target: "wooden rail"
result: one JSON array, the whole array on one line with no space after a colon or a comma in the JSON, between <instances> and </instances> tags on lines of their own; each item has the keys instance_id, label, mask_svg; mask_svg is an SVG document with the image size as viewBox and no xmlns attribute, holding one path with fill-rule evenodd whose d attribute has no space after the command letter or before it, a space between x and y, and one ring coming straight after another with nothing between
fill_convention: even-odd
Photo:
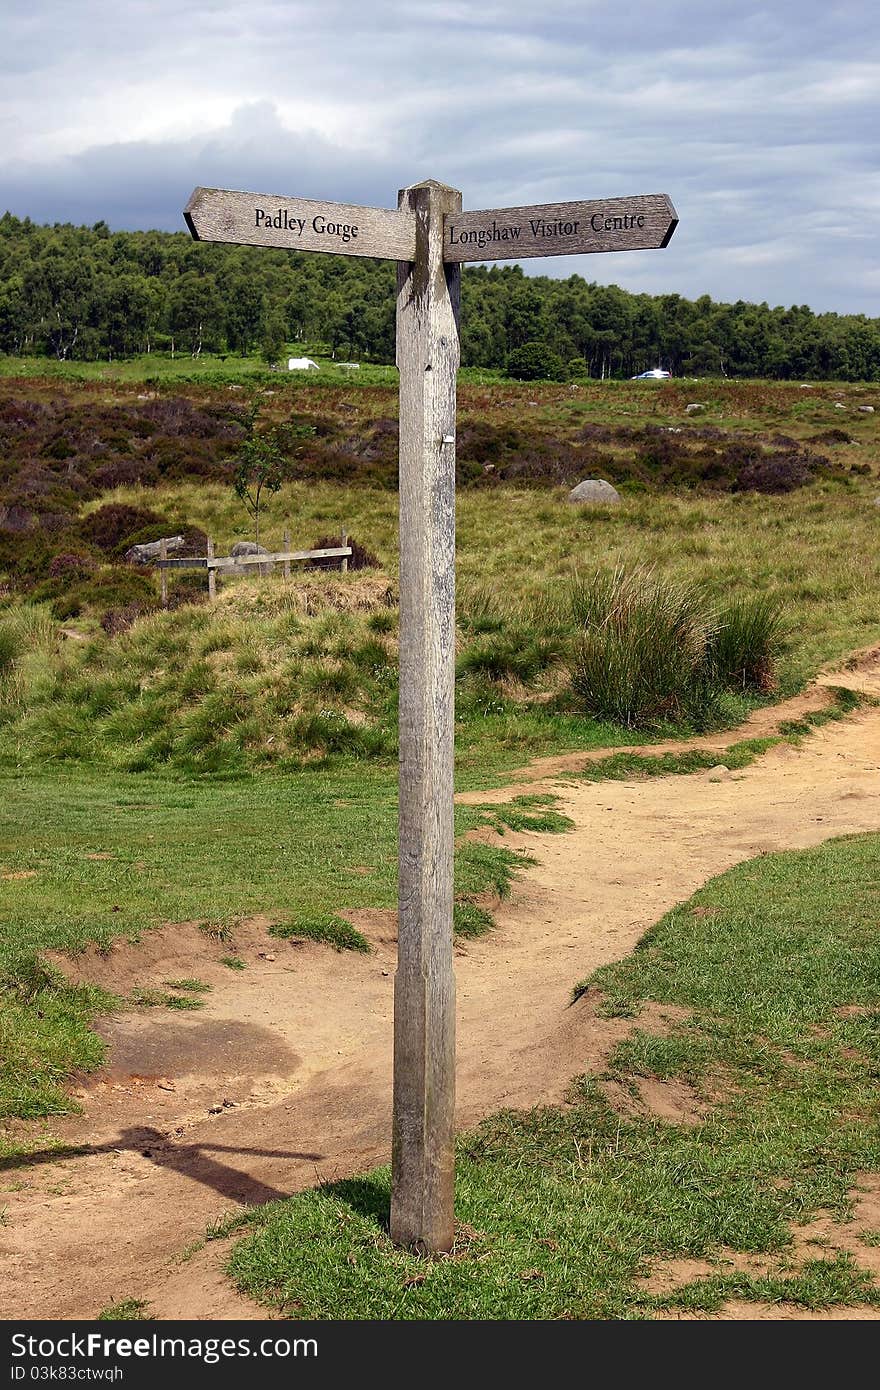
<instances>
[{"instance_id":1,"label":"wooden rail","mask_svg":"<svg viewBox=\"0 0 880 1390\"><path fill-rule=\"evenodd\" d=\"M350 558L353 550L349 546L298 551L285 551L241 556L172 558L160 559L154 562L155 567L160 569L193 568L219 569L255 565L324 558Z\"/></svg>"},{"instance_id":2,"label":"wooden rail","mask_svg":"<svg viewBox=\"0 0 880 1390\"><path fill-rule=\"evenodd\" d=\"M167 573L168 569L202 569L207 571L209 597L212 601L216 596L216 572L221 571L228 572L255 565L266 565L283 564L285 578L290 578L290 562L337 558L341 561L341 571L347 572L349 558L353 555L352 547L347 544L347 533L342 531L342 546L293 551L289 549L289 535L285 532L285 549L277 552L236 556L215 556L213 540L209 537L207 541L207 555L203 557L169 558L164 540L161 545L159 558L152 562L160 571L162 607L168 607L168 586Z\"/></svg>"}]
</instances>

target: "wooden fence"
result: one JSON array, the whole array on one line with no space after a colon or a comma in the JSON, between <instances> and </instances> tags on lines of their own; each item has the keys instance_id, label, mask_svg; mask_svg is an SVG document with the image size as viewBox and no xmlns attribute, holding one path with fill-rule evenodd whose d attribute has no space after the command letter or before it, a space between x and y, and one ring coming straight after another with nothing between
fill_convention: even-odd
<instances>
[{"instance_id":1,"label":"wooden fence","mask_svg":"<svg viewBox=\"0 0 880 1390\"><path fill-rule=\"evenodd\" d=\"M216 575L219 570L228 573L240 572L250 566L283 564L284 578L289 578L291 562L338 557L341 561L341 571L347 572L349 559L353 550L347 543L347 533L342 531L342 546L335 547L295 551L290 550L290 533L284 533L284 547L283 551L233 556L215 556L213 538L207 538L207 555L203 557L169 558L165 541L161 543L159 557L155 564L160 571L162 606L167 608L168 596L167 572L171 569L207 569L209 599L216 599Z\"/></svg>"}]
</instances>

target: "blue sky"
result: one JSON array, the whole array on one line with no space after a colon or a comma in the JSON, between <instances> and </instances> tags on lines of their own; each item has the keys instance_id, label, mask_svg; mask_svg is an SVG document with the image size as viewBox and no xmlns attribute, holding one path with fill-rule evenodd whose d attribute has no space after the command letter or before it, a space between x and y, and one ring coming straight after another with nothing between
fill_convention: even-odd
<instances>
[{"instance_id":1,"label":"blue sky","mask_svg":"<svg viewBox=\"0 0 880 1390\"><path fill-rule=\"evenodd\" d=\"M667 250L526 262L527 273L571 274L637 291L750 300L880 316L880 24L870 0L740 2L724 9L696 0L477 3L297 0L3 0L0 54L0 208L41 221L107 222L114 228L183 229L181 211L196 183L394 207L399 186L432 176L461 189L466 209L667 192L678 209L680 225Z\"/></svg>"}]
</instances>

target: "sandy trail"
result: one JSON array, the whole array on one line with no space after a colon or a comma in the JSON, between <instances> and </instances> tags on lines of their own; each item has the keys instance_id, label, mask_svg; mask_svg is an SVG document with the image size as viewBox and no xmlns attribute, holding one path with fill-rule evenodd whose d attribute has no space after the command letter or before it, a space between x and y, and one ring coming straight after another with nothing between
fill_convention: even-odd
<instances>
[{"instance_id":1,"label":"sandy trail","mask_svg":"<svg viewBox=\"0 0 880 1390\"><path fill-rule=\"evenodd\" d=\"M84 1114L47 1125L71 1150L2 1174L0 1192L8 1220L0 1229L0 1317L87 1318L121 1298L145 1298L157 1317L263 1317L264 1311L237 1297L221 1274L216 1245L181 1263L181 1252L219 1215L387 1160L390 1127L392 994L395 944L393 913L350 913L375 944L369 957L271 939L256 918L235 945L250 967L238 973L205 958L204 936L178 928L110 955L107 982L155 983L179 975L197 975L215 986L198 1014L124 1016L101 1024L111 1043L109 1069L80 1092ZM497 931L457 951L459 1123L466 1126L503 1106L526 1106L561 1098L571 1077L600 1063L626 1021L597 1021L585 1000L570 1008L571 987L596 967L626 955L660 915L733 864L763 852L808 847L842 834L880 829L880 707L868 707L842 722L826 724L797 749L783 743L746 770L627 782L565 783L553 787L576 828L566 835L507 834L504 844L533 853L538 861L496 913ZM827 681L880 695L880 650ZM541 779L572 769L568 757L537 769ZM100 974L100 961L86 957L78 969Z\"/></svg>"}]
</instances>

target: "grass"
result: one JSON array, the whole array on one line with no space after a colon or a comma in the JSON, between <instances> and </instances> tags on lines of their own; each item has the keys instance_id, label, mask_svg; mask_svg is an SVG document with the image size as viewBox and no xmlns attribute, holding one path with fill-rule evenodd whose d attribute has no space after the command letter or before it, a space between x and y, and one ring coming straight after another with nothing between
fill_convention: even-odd
<instances>
[{"instance_id":1,"label":"grass","mask_svg":"<svg viewBox=\"0 0 880 1390\"><path fill-rule=\"evenodd\" d=\"M351 924L339 916L325 913L311 917L301 917L291 922L275 924L270 928L270 934L285 939L309 939L332 945L337 951L350 950L368 954L371 948L366 938Z\"/></svg>"},{"instance_id":2,"label":"grass","mask_svg":"<svg viewBox=\"0 0 880 1390\"><path fill-rule=\"evenodd\" d=\"M231 583L214 608L194 607L144 617L123 636L110 638L88 616L73 625L87 640L69 640L44 608L0 610L0 625L25 623L0 651L10 675L0 674L0 764L9 769L36 769L65 763L102 764L123 772L169 769L208 775L300 766L308 761L392 760L396 750L396 498L385 491L291 484L278 503L277 531L286 510L296 516L300 539L307 543L327 527L344 523L379 553L387 579L297 574L286 586L281 578ZM819 487L782 498L742 495L703 499L669 495L631 496L621 509L587 519L560 495L505 489L503 509L493 495L463 491L459 499L459 637L456 738L460 777L486 785L531 756L633 742L626 725L590 716L566 693L573 629L560 624L558 605L576 572L609 561L652 564L676 581L700 583L716 603L751 590L784 609L788 646L776 664L781 696L793 693L823 663L873 640L880 597L880 560L873 538L873 509L866 495ZM234 538L236 507L228 490L206 481L163 488L162 506L210 529L220 542ZM712 714L715 727L737 722L757 699L740 691L728 695ZM129 488L113 496L142 504L153 497ZM687 731L682 723L657 728L659 736ZM522 564L525 535L535 560Z\"/></svg>"},{"instance_id":3,"label":"grass","mask_svg":"<svg viewBox=\"0 0 880 1390\"><path fill-rule=\"evenodd\" d=\"M182 994L170 993L156 988L134 987L129 997L131 1003L137 1007L148 1008L156 1008L161 1007L177 1010L195 1010L204 1007L204 1001L187 993Z\"/></svg>"},{"instance_id":4,"label":"grass","mask_svg":"<svg viewBox=\"0 0 880 1390\"><path fill-rule=\"evenodd\" d=\"M627 780L657 776L688 775L722 765L732 772L750 765L763 753L780 742L781 738L769 737L760 739L742 740L722 750L710 750L692 749L679 753L670 752L657 755L633 753L619 753L587 764L576 774L579 779L592 781L613 780Z\"/></svg>"},{"instance_id":5,"label":"grass","mask_svg":"<svg viewBox=\"0 0 880 1390\"><path fill-rule=\"evenodd\" d=\"M877 863L880 836L841 839L807 852L762 856L719 877L660 921L626 960L596 972L586 988L635 1018L634 1032L612 1052L605 1072L576 1080L568 1107L499 1114L459 1140L457 1164L457 1238L453 1255L431 1261L392 1247L387 1232L389 1181L386 1169L330 1184L242 1216L253 1228L233 1249L228 1267L239 1289L287 1317L310 1319L645 1319L664 1309L717 1310L727 1298L799 1305L805 1308L880 1304L879 1288L848 1254L830 1251L799 1264L792 1251L791 1228L823 1210L845 1223L858 1173L880 1167L880 1134L876 1111L880 994ZM690 1087L705 1111L697 1125L617 1112L604 1088L611 1082L633 1088L645 1077ZM649 1269L671 1257L707 1260L706 1273L666 1293L651 1293L640 1280ZM638 1029L638 1011L650 1000L680 1008L682 1020L664 1037ZM730 1269L737 1251L764 1258L765 1267L746 1273Z\"/></svg>"},{"instance_id":6,"label":"grass","mask_svg":"<svg viewBox=\"0 0 880 1390\"><path fill-rule=\"evenodd\" d=\"M134 1298L127 1298L108 1306L97 1315L97 1321L133 1321L150 1319L149 1305L146 1301Z\"/></svg>"},{"instance_id":7,"label":"grass","mask_svg":"<svg viewBox=\"0 0 880 1390\"><path fill-rule=\"evenodd\" d=\"M699 729L718 722L724 691L739 690L766 694L775 688L775 665L782 648L780 601L768 595L740 595L733 603L720 607L708 595L704 585L693 579L673 579L643 565L629 568L620 565L575 579L570 591L571 617L577 629L571 678L574 693L587 714L621 723L628 728L652 728L663 722L685 722Z\"/></svg>"}]
</instances>

